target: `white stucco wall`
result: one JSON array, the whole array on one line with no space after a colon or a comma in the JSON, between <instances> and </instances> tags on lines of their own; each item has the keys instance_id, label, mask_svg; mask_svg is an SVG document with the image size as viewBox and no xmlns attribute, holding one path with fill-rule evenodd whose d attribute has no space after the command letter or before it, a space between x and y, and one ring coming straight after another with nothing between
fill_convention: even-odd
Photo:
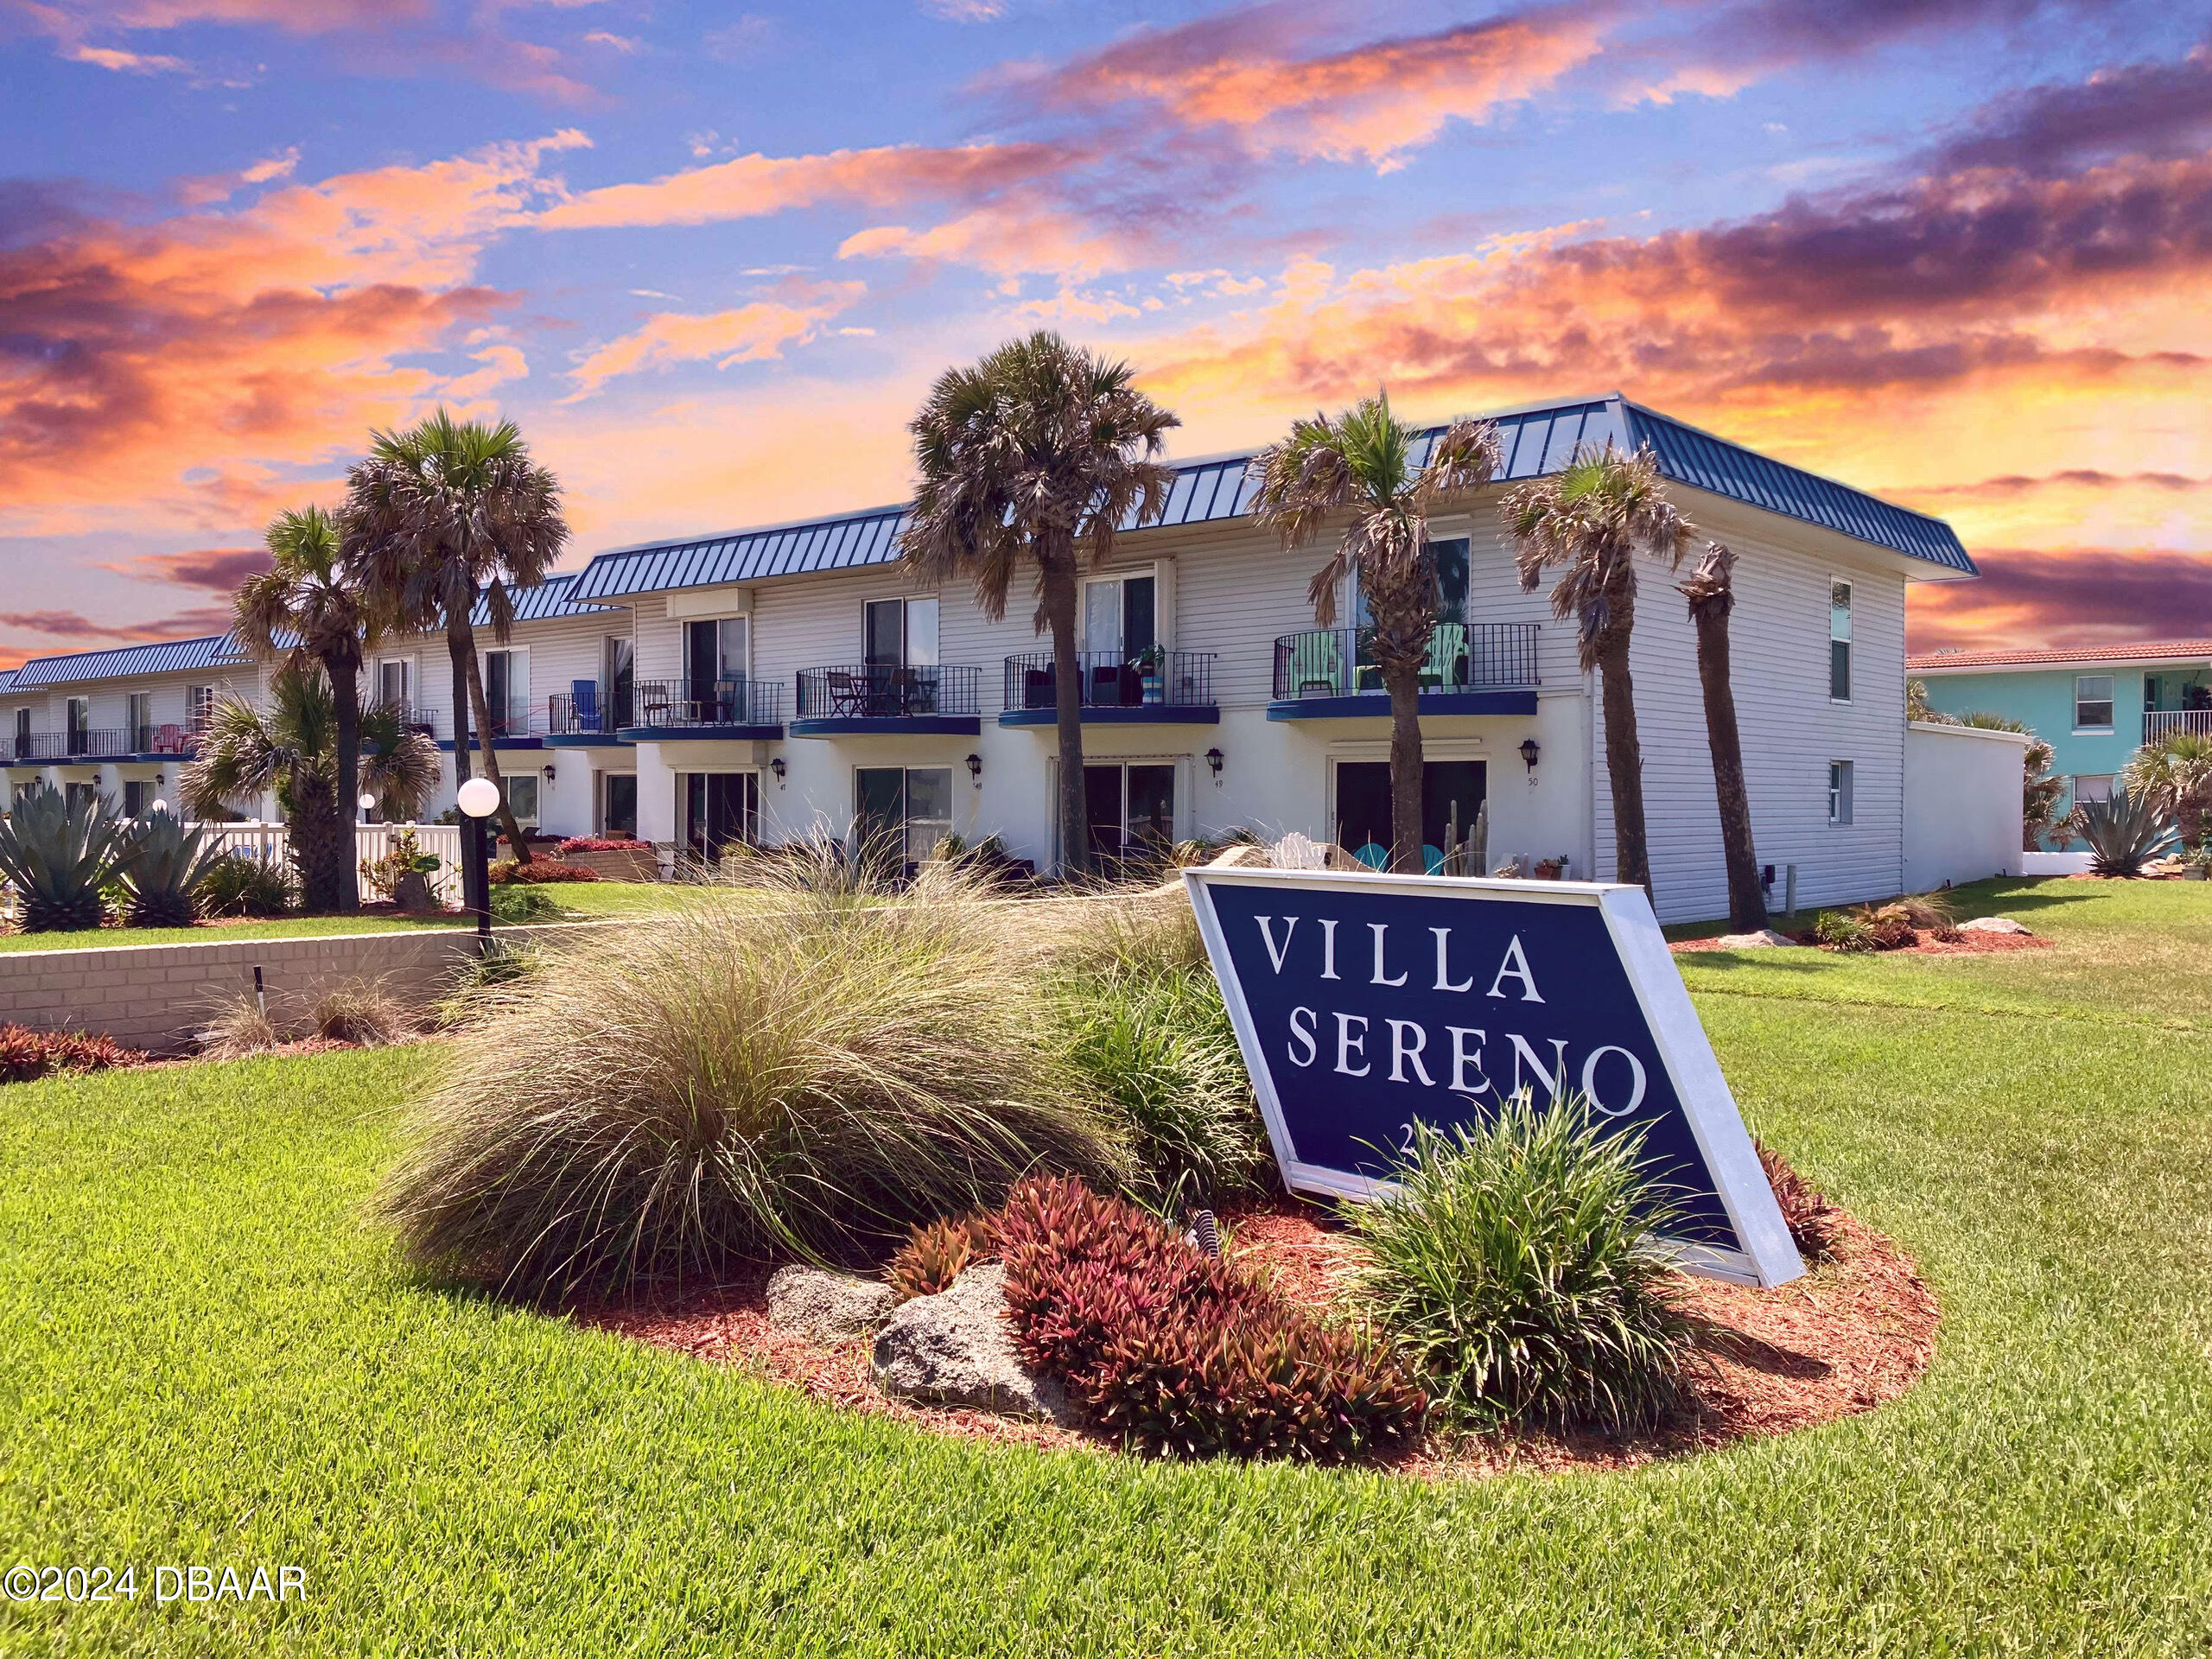
<instances>
[{"instance_id":1,"label":"white stucco wall","mask_svg":"<svg viewBox=\"0 0 2212 1659\"><path fill-rule=\"evenodd\" d=\"M1906 728L1904 749L1904 887L1910 892L2023 872L2023 769L2028 734L1913 721Z\"/></svg>"}]
</instances>

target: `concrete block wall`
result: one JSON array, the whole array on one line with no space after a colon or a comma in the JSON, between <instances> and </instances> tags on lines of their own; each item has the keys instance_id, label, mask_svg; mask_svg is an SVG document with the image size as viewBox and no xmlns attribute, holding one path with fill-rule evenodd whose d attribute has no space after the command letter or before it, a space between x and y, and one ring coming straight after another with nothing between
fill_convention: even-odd
<instances>
[{"instance_id":1,"label":"concrete block wall","mask_svg":"<svg viewBox=\"0 0 2212 1659\"><path fill-rule=\"evenodd\" d=\"M164 1054L186 1049L218 1007L253 990L254 968L260 965L271 1014L280 1024L301 1019L322 991L349 982L374 981L401 1000L425 1006L448 990L456 965L476 951L475 937L469 929L423 927L418 930L290 938L257 938L0 953L0 1023L105 1033L124 1046ZM584 923L499 929L499 938L512 942L553 941L620 923Z\"/></svg>"}]
</instances>

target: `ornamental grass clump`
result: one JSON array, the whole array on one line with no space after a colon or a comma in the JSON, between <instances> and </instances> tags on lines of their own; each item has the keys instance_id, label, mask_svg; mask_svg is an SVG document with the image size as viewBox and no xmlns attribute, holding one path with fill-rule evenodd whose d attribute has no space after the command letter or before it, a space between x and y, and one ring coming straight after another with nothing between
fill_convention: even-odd
<instances>
[{"instance_id":1,"label":"ornamental grass clump","mask_svg":"<svg viewBox=\"0 0 2212 1659\"><path fill-rule=\"evenodd\" d=\"M871 892L839 875L830 850L779 863L767 901L703 886L646 926L607 931L515 984L478 987L442 1086L417 1104L415 1144L385 1185L378 1202L417 1263L535 1299L620 1294L642 1281L721 1270L733 1259L779 1255L854 1262L880 1253L915 1223L995 1205L1024 1173L1052 1169L1119 1179L1126 1153L1110 1122L1089 1107L1069 1066L1019 919L953 871L931 871L903 892Z\"/></svg>"},{"instance_id":2,"label":"ornamental grass clump","mask_svg":"<svg viewBox=\"0 0 2212 1659\"><path fill-rule=\"evenodd\" d=\"M1535 1107L1525 1091L1508 1099L1487 1124L1446 1132L1416 1122L1394 1194L1353 1208L1350 1221L1366 1253L1356 1281L1370 1314L1423 1381L1440 1414L1472 1427L1597 1428L1616 1433L1650 1428L1676 1403L1692 1351L1690 1326L1672 1291L1673 1273L1659 1239L1680 1218L1677 1205L1641 1168L1642 1133L1605 1134L1572 1096Z\"/></svg>"},{"instance_id":3,"label":"ornamental grass clump","mask_svg":"<svg viewBox=\"0 0 2212 1659\"><path fill-rule=\"evenodd\" d=\"M1358 1331L1325 1327L1231 1264L1210 1256L1133 1205L1095 1194L1071 1179L1038 1179L1018 1187L998 1219L998 1243L1017 1347L1028 1363L1061 1377L1100 1427L1129 1448L1155 1456L1274 1458L1332 1463L1387 1453L1411 1444L1421 1433L1427 1401L1395 1358Z\"/></svg>"}]
</instances>

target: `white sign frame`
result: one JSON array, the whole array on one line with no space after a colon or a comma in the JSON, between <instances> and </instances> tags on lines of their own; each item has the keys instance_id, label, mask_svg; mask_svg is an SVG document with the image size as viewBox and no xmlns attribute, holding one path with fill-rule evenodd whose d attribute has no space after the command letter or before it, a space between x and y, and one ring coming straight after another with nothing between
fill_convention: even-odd
<instances>
[{"instance_id":1,"label":"white sign frame","mask_svg":"<svg viewBox=\"0 0 2212 1659\"><path fill-rule=\"evenodd\" d=\"M1316 893L1393 893L1454 902L1479 901L1485 894L1516 903L1594 908L1601 918L1731 1224L1745 1248L1741 1253L1704 1243L1672 1242L1669 1251L1685 1271L1732 1282L1770 1288L1802 1276L1806 1269L1643 887L1624 884L1277 869L1234 866L1186 868L1185 885L1224 996L1283 1179L1293 1192L1357 1200L1395 1190L1394 1184L1297 1160L1271 1068L1208 891L1214 887L1272 887Z\"/></svg>"}]
</instances>

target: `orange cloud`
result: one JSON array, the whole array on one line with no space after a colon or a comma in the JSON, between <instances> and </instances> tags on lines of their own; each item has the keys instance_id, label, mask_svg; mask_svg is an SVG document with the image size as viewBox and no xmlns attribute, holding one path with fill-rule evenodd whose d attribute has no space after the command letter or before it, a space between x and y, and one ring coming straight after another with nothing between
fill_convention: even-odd
<instances>
[{"instance_id":1,"label":"orange cloud","mask_svg":"<svg viewBox=\"0 0 2212 1659\"><path fill-rule=\"evenodd\" d=\"M438 349L505 302L471 282L479 252L489 237L533 213L558 188L538 174L543 156L586 141L569 132L411 168L388 168L277 189L238 212L195 212L148 226L86 219L48 220L41 235L0 251L0 310L22 347L0 358L0 525L10 533L82 531L117 523L236 526L301 497L297 463L358 442L368 425L404 419L431 398L467 395L524 367L512 348L486 348L461 378L397 361Z\"/></svg>"},{"instance_id":2,"label":"orange cloud","mask_svg":"<svg viewBox=\"0 0 2212 1659\"><path fill-rule=\"evenodd\" d=\"M1077 153L1058 144L1009 143L944 148L896 146L783 157L756 154L640 183L613 185L586 192L538 215L536 223L544 229L688 225L761 216L829 200L886 206L919 198L933 200L981 198L1023 183L1068 165Z\"/></svg>"},{"instance_id":3,"label":"orange cloud","mask_svg":"<svg viewBox=\"0 0 2212 1659\"><path fill-rule=\"evenodd\" d=\"M613 378L683 361L714 360L717 368L782 356L783 347L814 338L823 324L858 302L866 293L864 283L851 282L807 286L794 291L805 296L799 303L765 301L711 315L656 314L638 329L590 352L572 372L579 388L564 402L575 402L590 396Z\"/></svg>"}]
</instances>

